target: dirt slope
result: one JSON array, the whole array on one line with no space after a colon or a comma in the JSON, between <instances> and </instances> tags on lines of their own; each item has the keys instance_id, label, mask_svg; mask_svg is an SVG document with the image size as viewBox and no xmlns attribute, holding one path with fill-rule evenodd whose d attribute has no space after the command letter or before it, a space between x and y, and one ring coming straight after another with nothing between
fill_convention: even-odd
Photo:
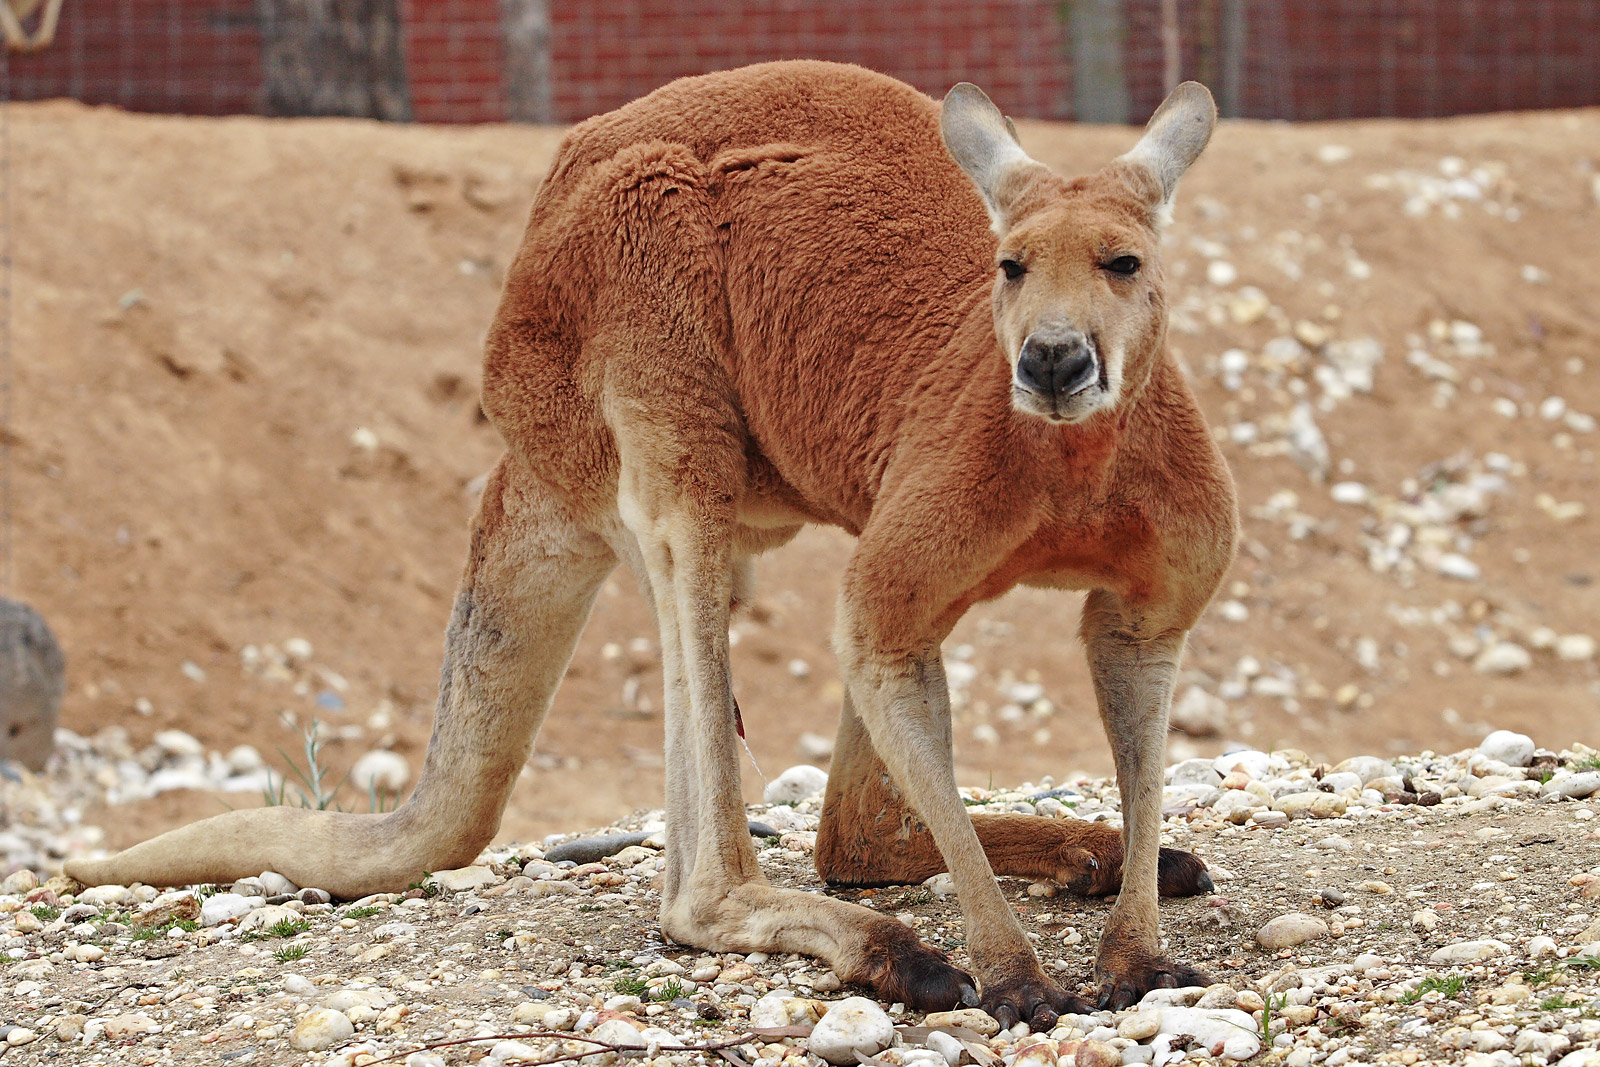
<instances>
[{"instance_id":1,"label":"dirt slope","mask_svg":"<svg viewBox=\"0 0 1600 1067\"><path fill-rule=\"evenodd\" d=\"M441 636L472 506L470 487L500 448L476 406L478 347L536 182L560 134L529 128L436 129L337 121L200 120L49 104L13 108L18 590L50 618L71 660L65 724L85 734L117 724L141 742L173 726L222 751L246 741L270 756L298 741L285 724L318 718L335 734L334 763L389 744L419 765L428 730ZM1184 185L1171 241L1174 341L1239 478L1248 538L1228 591L1192 639L1190 707L1221 731L1191 744L1209 753L1228 737L1326 755L1464 747L1493 722L1553 745L1600 735L1600 672L1578 636L1600 632L1596 579L1596 381L1600 111L1312 126L1228 123ZM629 576L608 585L506 824L519 837L608 821L661 786L655 640ZM957 703L961 779L974 784L1109 769L1076 639L1076 602L1058 594L1018 593L974 611L950 645L975 668ZM844 536L817 530L765 563L759 608L737 624L736 680L755 755L769 775L798 760L801 731L830 735L838 689L826 640ZM1026 124L1022 140L1039 158L1068 172L1091 168L1132 143L1126 130ZM221 810L216 800L180 793L101 817L120 844L163 822ZM1472 662L1498 642L1528 654L1517 674L1484 673ZM1484 666L1523 658L1495 648Z\"/></svg>"}]
</instances>

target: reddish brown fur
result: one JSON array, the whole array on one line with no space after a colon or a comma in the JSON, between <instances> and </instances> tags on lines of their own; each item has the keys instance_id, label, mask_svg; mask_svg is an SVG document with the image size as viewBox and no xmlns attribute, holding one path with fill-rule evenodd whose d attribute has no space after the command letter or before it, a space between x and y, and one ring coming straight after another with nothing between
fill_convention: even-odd
<instances>
[{"instance_id":1,"label":"reddish brown fur","mask_svg":"<svg viewBox=\"0 0 1600 1067\"><path fill-rule=\"evenodd\" d=\"M1063 428L1020 416L1011 405L1009 368L996 351L990 301L996 245L978 197L939 144L937 104L906 86L859 68L801 61L680 81L571 130L537 199L486 348L484 406L513 449L558 496L597 521L615 507L617 458L601 412L601 390L618 361L639 378L629 391L671 403L691 377L697 409L653 417L702 429L692 481L723 507L836 524L858 535L875 525L872 567L850 575L874 610L876 648L906 653L942 636L966 608L1023 582L1085 574L1132 601L1173 600L1173 628L1187 628L1202 610L1231 557L1236 515L1230 478L1160 334L1146 337L1120 411L1082 427ZM1152 210L1127 167L1070 182L1036 177L1038 226L1097 245L1104 229L1131 235L1155 265ZM618 288L649 273L652 304L707 347L689 368L650 357L665 348L654 334L601 343L593 336L635 294Z\"/></svg>"},{"instance_id":2,"label":"reddish brown fur","mask_svg":"<svg viewBox=\"0 0 1600 1067\"><path fill-rule=\"evenodd\" d=\"M468 863L491 837L601 582L621 559L636 569L659 616L666 687L667 845L661 920L665 935L713 950L822 954L840 974L921 1009L978 1001L969 979L892 919L834 899L767 886L744 828L727 651L727 611L746 585L749 557L790 538L803 522L834 523L859 537L841 588L837 645L847 693L818 847L819 870L838 882L919 878L947 865L957 883L983 1006L1002 1021L1046 1027L1077 1000L1046 977L990 871L1052 877L1097 893L1121 886L1096 962L1102 1004L1130 1004L1148 988L1202 977L1160 956L1156 892L1207 889L1203 865L1184 853L1158 858L1160 767L1170 693L1184 639L1230 562L1237 527L1231 481L1166 344L1158 225L1178 177L1203 147L1215 114L1205 90L1180 86L1133 152L1097 175L1066 181L1025 158L987 97L960 85L941 107L908 86L855 67L799 61L686 79L571 130L536 200L487 342L482 403L510 447L486 490L450 629L434 733L419 788L397 813L363 817L279 809L228 813L68 871L88 882L224 880L270 868L347 896L404 886L423 872ZM954 786L948 703L938 646L963 611L1022 582L1089 590L1081 628L1122 791L1125 832L1022 817L969 820ZM1012 379L1022 343L1066 323L1100 348L1101 380L1036 406ZM1145 269L1125 276L1105 264L1135 254ZM996 272L1000 258L1026 263L1019 279Z\"/></svg>"}]
</instances>

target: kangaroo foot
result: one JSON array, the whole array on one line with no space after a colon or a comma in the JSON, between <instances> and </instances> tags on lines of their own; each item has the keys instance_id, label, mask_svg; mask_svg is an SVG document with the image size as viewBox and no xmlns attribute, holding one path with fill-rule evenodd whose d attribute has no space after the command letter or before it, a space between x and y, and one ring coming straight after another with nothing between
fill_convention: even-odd
<instances>
[{"instance_id":1,"label":"kangaroo foot","mask_svg":"<svg viewBox=\"0 0 1600 1067\"><path fill-rule=\"evenodd\" d=\"M1041 1032L1051 1030L1062 1013L1087 1013L1094 1010L1089 1003L1063 989L1035 967L1029 967L1027 971L985 982L980 1007L1006 1029L1020 1021L1027 1023L1030 1029Z\"/></svg>"},{"instance_id":2,"label":"kangaroo foot","mask_svg":"<svg viewBox=\"0 0 1600 1067\"><path fill-rule=\"evenodd\" d=\"M1165 957L1132 950L1109 948L1102 950L1096 966L1096 978L1098 986L1097 1007L1102 1010L1121 1010L1138 1003L1152 989L1211 985L1213 979L1194 967L1172 961Z\"/></svg>"},{"instance_id":3,"label":"kangaroo foot","mask_svg":"<svg viewBox=\"0 0 1600 1067\"><path fill-rule=\"evenodd\" d=\"M968 974L951 964L942 952L923 943L897 920L874 928L865 948L862 973L854 979L872 986L882 1000L892 1003L898 1001L917 1011L941 1011L980 1005L976 983Z\"/></svg>"}]
</instances>

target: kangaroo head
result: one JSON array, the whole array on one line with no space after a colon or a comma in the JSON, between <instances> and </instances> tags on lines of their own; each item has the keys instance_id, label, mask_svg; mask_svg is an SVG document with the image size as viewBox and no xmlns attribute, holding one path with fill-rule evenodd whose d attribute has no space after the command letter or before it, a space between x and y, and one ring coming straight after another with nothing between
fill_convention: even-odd
<instances>
[{"instance_id":1,"label":"kangaroo head","mask_svg":"<svg viewBox=\"0 0 1600 1067\"><path fill-rule=\"evenodd\" d=\"M978 189L998 238L993 303L996 336L1013 372L1013 403L1019 411L1060 423L1079 423L1138 391L1159 358L1167 320L1159 243L1179 180L1205 147L1217 116L1210 92L1196 82L1180 84L1154 114L1137 146L1098 173L1068 181L1029 157L1018 144L1012 125L976 85L959 83L944 97L940 128L948 151Z\"/></svg>"}]
</instances>

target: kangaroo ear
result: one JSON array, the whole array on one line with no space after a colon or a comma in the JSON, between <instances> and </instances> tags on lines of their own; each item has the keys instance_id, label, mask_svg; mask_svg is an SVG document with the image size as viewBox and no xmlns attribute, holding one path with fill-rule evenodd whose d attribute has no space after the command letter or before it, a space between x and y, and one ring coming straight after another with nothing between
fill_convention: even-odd
<instances>
[{"instance_id":1,"label":"kangaroo ear","mask_svg":"<svg viewBox=\"0 0 1600 1067\"><path fill-rule=\"evenodd\" d=\"M1147 168L1156 179L1161 189L1161 207L1169 207L1172 202L1179 180L1204 149L1216 124L1217 114L1211 93L1201 83L1190 81L1177 86L1150 118L1142 139L1121 159Z\"/></svg>"},{"instance_id":2,"label":"kangaroo ear","mask_svg":"<svg viewBox=\"0 0 1600 1067\"><path fill-rule=\"evenodd\" d=\"M948 152L975 185L996 228L1002 225L1005 214L1004 178L1018 164L1035 164L1017 142L1013 124L976 85L963 82L954 86L943 99L940 118L941 135Z\"/></svg>"}]
</instances>

